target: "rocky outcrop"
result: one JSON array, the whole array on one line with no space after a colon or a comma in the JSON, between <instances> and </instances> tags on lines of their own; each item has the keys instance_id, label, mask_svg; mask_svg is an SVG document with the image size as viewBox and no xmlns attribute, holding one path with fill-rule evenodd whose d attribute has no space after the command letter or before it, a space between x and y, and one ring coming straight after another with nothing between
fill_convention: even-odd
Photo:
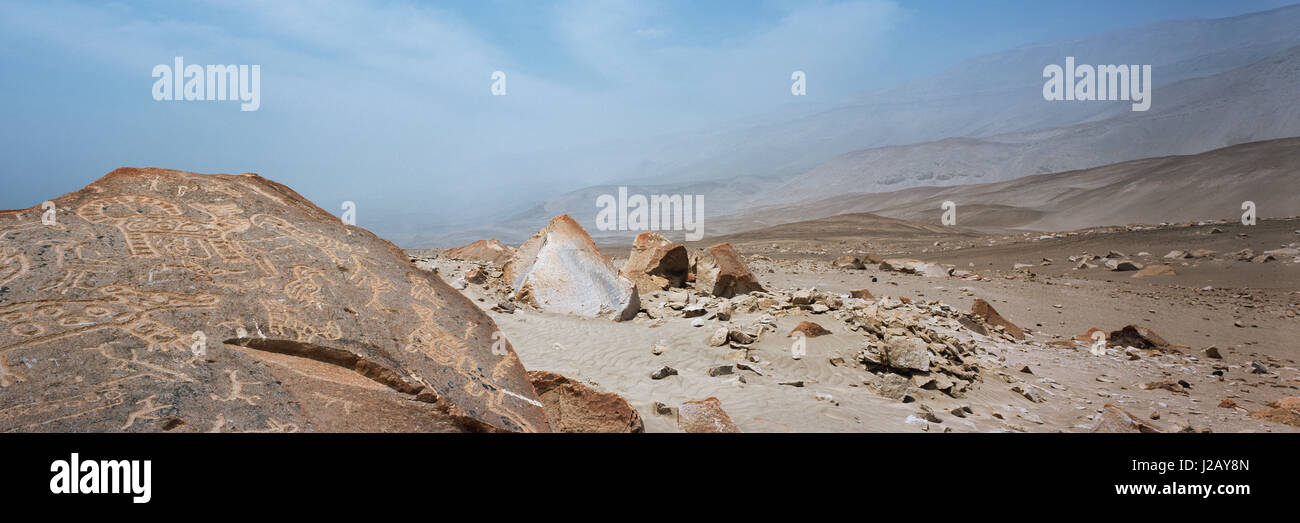
<instances>
[{"instance_id":1,"label":"rocky outcrop","mask_svg":"<svg viewBox=\"0 0 1300 523\"><path fill-rule=\"evenodd\" d=\"M654 291L685 286L689 271L689 255L683 244L671 242L657 232L640 233L636 238L631 252L621 271L622 275L635 283L639 293L646 294Z\"/></svg>"},{"instance_id":2,"label":"rocky outcrop","mask_svg":"<svg viewBox=\"0 0 1300 523\"><path fill-rule=\"evenodd\" d=\"M13 260L19 270L5 272L0 283L0 431L100 432L485 431L550 431L546 415L515 353L489 317L432 273L415 268L398 248L365 230L347 225L286 187L255 175L201 175L173 170L124 168L114 171L81 190L52 200L56 210L44 216L41 207L0 213L0 259Z\"/></svg>"},{"instance_id":3,"label":"rocky outcrop","mask_svg":"<svg viewBox=\"0 0 1300 523\"><path fill-rule=\"evenodd\" d=\"M568 215L561 215L551 220L549 224L529 238L517 251L514 258L506 265L504 272L506 280L511 284L516 300L545 311L573 314L588 317L604 317L619 321L633 319L641 307L635 284L619 274L611 259L601 253L585 230Z\"/></svg>"},{"instance_id":4,"label":"rocky outcrop","mask_svg":"<svg viewBox=\"0 0 1300 523\"><path fill-rule=\"evenodd\" d=\"M495 238L487 240L479 240L464 246L450 249L441 253L442 257L449 259L489 263L500 266L506 264L513 257L515 249L500 242Z\"/></svg>"},{"instance_id":5,"label":"rocky outcrop","mask_svg":"<svg viewBox=\"0 0 1300 523\"><path fill-rule=\"evenodd\" d=\"M620 395L598 391L564 376L549 371L528 371L528 377L545 409L552 428L555 432L576 433L644 433L644 424L638 412Z\"/></svg>"},{"instance_id":6,"label":"rocky outcrop","mask_svg":"<svg viewBox=\"0 0 1300 523\"><path fill-rule=\"evenodd\" d=\"M696 289L703 293L725 298L764 290L747 268L740 257L729 243L719 243L696 252L692 265Z\"/></svg>"}]
</instances>

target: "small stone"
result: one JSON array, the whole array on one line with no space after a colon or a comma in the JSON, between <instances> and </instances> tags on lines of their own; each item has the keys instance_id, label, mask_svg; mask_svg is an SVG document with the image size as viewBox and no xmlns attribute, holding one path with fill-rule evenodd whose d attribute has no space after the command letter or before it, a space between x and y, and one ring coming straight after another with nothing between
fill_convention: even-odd
<instances>
[{"instance_id":1,"label":"small stone","mask_svg":"<svg viewBox=\"0 0 1300 523\"><path fill-rule=\"evenodd\" d=\"M671 376L678 374L677 370L667 366L665 366L660 369L650 374L651 379L658 380Z\"/></svg>"}]
</instances>

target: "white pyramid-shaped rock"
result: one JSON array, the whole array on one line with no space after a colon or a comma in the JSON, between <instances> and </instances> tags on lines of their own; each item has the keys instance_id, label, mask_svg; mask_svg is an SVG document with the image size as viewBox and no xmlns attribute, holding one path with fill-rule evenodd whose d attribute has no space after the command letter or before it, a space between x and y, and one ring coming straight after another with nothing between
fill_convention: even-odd
<instances>
[{"instance_id":1,"label":"white pyramid-shaped rock","mask_svg":"<svg viewBox=\"0 0 1300 523\"><path fill-rule=\"evenodd\" d=\"M606 317L619 321L632 319L640 309L639 297L632 281L621 276L611 259L601 253L585 230L568 215L560 215L531 237L519 248L514 257L505 267L505 276L510 281L517 300L546 311L573 314L590 317Z\"/></svg>"}]
</instances>

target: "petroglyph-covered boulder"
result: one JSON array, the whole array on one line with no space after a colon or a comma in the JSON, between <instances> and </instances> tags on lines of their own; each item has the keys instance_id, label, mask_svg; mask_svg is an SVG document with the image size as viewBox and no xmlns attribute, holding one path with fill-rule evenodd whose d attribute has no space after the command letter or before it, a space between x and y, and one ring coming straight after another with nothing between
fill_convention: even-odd
<instances>
[{"instance_id":1,"label":"petroglyph-covered boulder","mask_svg":"<svg viewBox=\"0 0 1300 523\"><path fill-rule=\"evenodd\" d=\"M646 232L637 235L630 255L622 270L622 275L636 283L639 293L647 293L685 285L689 269L689 257L686 249L682 244L672 242L657 232Z\"/></svg>"},{"instance_id":2,"label":"petroglyph-covered boulder","mask_svg":"<svg viewBox=\"0 0 1300 523\"><path fill-rule=\"evenodd\" d=\"M618 321L632 319L640 309L639 295L633 283L619 274L611 259L601 253L585 230L568 215L560 215L526 241L517 251L515 257L504 268L505 276L512 286L517 300L546 311L572 314L589 317L606 317Z\"/></svg>"},{"instance_id":3,"label":"petroglyph-covered boulder","mask_svg":"<svg viewBox=\"0 0 1300 523\"><path fill-rule=\"evenodd\" d=\"M0 431L216 431L550 431L547 418L519 360L490 318L433 274L415 268L398 248L362 229L350 227L286 187L255 175L200 175L172 170L121 168L81 190L53 200L53 207L0 212Z\"/></svg>"},{"instance_id":4,"label":"petroglyph-covered boulder","mask_svg":"<svg viewBox=\"0 0 1300 523\"><path fill-rule=\"evenodd\" d=\"M514 256L514 249L501 243L496 237L489 240L478 240L464 246L447 250L441 253L442 257L450 259L484 262L500 266L508 262Z\"/></svg>"},{"instance_id":5,"label":"petroglyph-covered boulder","mask_svg":"<svg viewBox=\"0 0 1300 523\"><path fill-rule=\"evenodd\" d=\"M747 268L740 257L729 243L720 243L698 251L693 258L693 272L695 276L695 288L701 292L720 297L731 297L764 290Z\"/></svg>"}]
</instances>

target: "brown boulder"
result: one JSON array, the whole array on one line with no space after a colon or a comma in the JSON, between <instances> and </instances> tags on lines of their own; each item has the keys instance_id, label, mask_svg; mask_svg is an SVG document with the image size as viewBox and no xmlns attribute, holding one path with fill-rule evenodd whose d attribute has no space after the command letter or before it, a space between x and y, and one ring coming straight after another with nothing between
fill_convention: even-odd
<instances>
[{"instance_id":1,"label":"brown boulder","mask_svg":"<svg viewBox=\"0 0 1300 523\"><path fill-rule=\"evenodd\" d=\"M440 256L449 259L490 263L501 266L508 262L514 255L515 249L505 245L496 239L496 237L488 240L479 240L464 246L443 251Z\"/></svg>"},{"instance_id":2,"label":"brown boulder","mask_svg":"<svg viewBox=\"0 0 1300 523\"><path fill-rule=\"evenodd\" d=\"M990 325L1001 326L1005 329L1007 333L1017 339L1025 339L1025 333L1021 328L1002 317L987 301L977 298L972 307L971 314L981 318Z\"/></svg>"},{"instance_id":3,"label":"brown boulder","mask_svg":"<svg viewBox=\"0 0 1300 523\"><path fill-rule=\"evenodd\" d=\"M677 414L677 424L685 433L737 433L741 432L723 409L719 400L713 396L704 400L684 402L679 406Z\"/></svg>"},{"instance_id":4,"label":"brown boulder","mask_svg":"<svg viewBox=\"0 0 1300 523\"><path fill-rule=\"evenodd\" d=\"M695 276L695 288L701 292L720 297L731 297L757 291L763 291L762 287L746 267L740 257L729 243L719 243L696 252L692 271Z\"/></svg>"},{"instance_id":5,"label":"brown boulder","mask_svg":"<svg viewBox=\"0 0 1300 523\"><path fill-rule=\"evenodd\" d=\"M640 233L636 238L631 252L621 271L622 275L635 283L639 293L648 293L653 291L685 286L689 270L689 257L686 249L682 244L671 242L657 232Z\"/></svg>"},{"instance_id":6,"label":"brown boulder","mask_svg":"<svg viewBox=\"0 0 1300 523\"><path fill-rule=\"evenodd\" d=\"M585 230L568 215L559 215L531 237L516 251L515 256L504 268L504 275L514 291L516 300L547 311L590 317L604 317L618 321L631 319L640 311L640 302L636 287L630 280L619 275L611 259L601 253Z\"/></svg>"},{"instance_id":7,"label":"brown boulder","mask_svg":"<svg viewBox=\"0 0 1300 523\"><path fill-rule=\"evenodd\" d=\"M415 268L400 249L365 230L347 225L286 187L255 175L201 175L173 170L124 168L112 172L81 190L52 200L57 208L52 225L42 224L42 208L0 212L0 259L17 269L0 273L0 431L48 432L253 431L550 431L546 415L514 351L488 316L434 274Z\"/></svg>"},{"instance_id":8,"label":"brown boulder","mask_svg":"<svg viewBox=\"0 0 1300 523\"><path fill-rule=\"evenodd\" d=\"M620 395L598 391L564 376L549 371L529 371L528 376L547 414L552 430L567 433L644 433L644 424L638 412Z\"/></svg>"},{"instance_id":9,"label":"brown boulder","mask_svg":"<svg viewBox=\"0 0 1300 523\"><path fill-rule=\"evenodd\" d=\"M816 323L808 321L804 321L799 324L789 333L787 337L792 337L797 332L803 333L807 337L815 337L832 334L831 332Z\"/></svg>"}]
</instances>

